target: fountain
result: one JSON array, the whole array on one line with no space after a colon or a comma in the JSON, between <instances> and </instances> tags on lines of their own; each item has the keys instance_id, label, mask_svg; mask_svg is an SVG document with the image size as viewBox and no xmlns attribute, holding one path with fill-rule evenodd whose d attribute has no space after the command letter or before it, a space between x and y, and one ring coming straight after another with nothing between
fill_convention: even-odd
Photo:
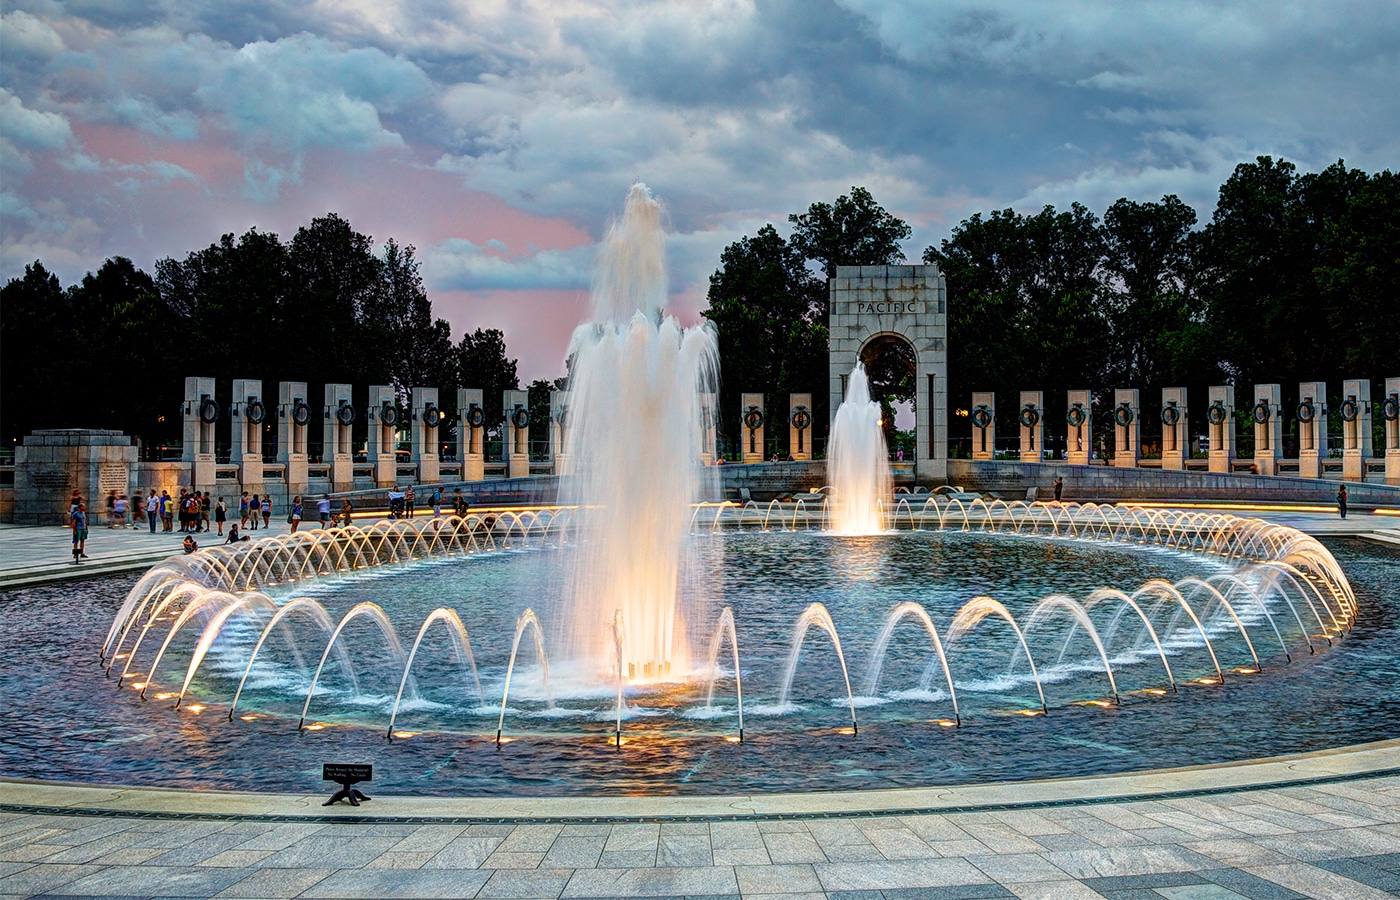
<instances>
[{"instance_id":1,"label":"fountain","mask_svg":"<svg viewBox=\"0 0 1400 900\"><path fill-rule=\"evenodd\" d=\"M709 326L685 329L661 312L667 296L661 205L638 183L628 193L623 215L606 236L592 294L593 318L576 329L571 345L572 424L567 447L577 471L565 489L567 498L580 508L578 531L581 544L571 581L573 593L564 624L565 654L590 677L605 677L617 659L614 613L620 609L623 623L619 664L630 682L647 682L681 677L688 669L689 645L677 588L692 502L698 497L699 471L694 453L702 428L700 395L716 390L717 343Z\"/></svg>"},{"instance_id":2,"label":"fountain","mask_svg":"<svg viewBox=\"0 0 1400 900\"><path fill-rule=\"evenodd\" d=\"M884 507L892 495L893 486L882 422L881 405L871 399L868 380L863 364L857 363L848 380L846 397L835 414L829 443L828 477L833 493L830 528L834 533L844 535L871 535L886 530Z\"/></svg>"}]
</instances>

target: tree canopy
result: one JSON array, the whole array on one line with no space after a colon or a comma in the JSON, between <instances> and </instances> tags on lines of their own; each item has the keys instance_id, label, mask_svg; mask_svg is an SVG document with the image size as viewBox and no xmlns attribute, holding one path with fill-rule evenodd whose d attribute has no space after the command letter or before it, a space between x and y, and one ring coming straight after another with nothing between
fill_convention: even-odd
<instances>
[{"instance_id":1,"label":"tree canopy","mask_svg":"<svg viewBox=\"0 0 1400 900\"><path fill-rule=\"evenodd\" d=\"M325 383L350 383L360 390L371 384L391 384L403 398L414 385L445 388L440 407L455 410L455 386L483 387L490 422L499 419L502 390L518 387L515 360L508 357L501 331L477 329L453 344L449 323L435 316L421 277L415 249L390 239L376 252L373 240L332 213L300 227L289 242L254 228L178 258L159 259L153 278L123 258L113 258L66 290L38 260L0 289L4 320L0 335L0 381L4 386L2 431L7 444L37 428L78 426L118 428L152 443L178 440L181 433L178 411L185 375L214 376L223 392L234 377L262 378L269 395L281 381L307 381L311 399L319 398Z\"/></svg>"}]
</instances>

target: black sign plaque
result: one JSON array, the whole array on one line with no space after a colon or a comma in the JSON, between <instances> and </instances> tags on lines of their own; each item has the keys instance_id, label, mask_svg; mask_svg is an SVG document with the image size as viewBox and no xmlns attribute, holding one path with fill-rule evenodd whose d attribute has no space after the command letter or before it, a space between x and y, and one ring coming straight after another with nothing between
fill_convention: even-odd
<instances>
[{"instance_id":1,"label":"black sign plaque","mask_svg":"<svg viewBox=\"0 0 1400 900\"><path fill-rule=\"evenodd\" d=\"M359 806L359 801L372 799L353 787L355 783L372 781L372 764L330 764L323 764L323 780L340 783L340 788L322 806L329 806L346 799L352 806Z\"/></svg>"}]
</instances>

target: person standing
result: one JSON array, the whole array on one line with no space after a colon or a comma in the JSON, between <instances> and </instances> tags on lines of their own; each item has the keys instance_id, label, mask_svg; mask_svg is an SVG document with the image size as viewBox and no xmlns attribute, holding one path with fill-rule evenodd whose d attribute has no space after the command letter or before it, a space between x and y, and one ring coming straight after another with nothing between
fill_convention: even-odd
<instances>
[{"instance_id":1,"label":"person standing","mask_svg":"<svg viewBox=\"0 0 1400 900\"><path fill-rule=\"evenodd\" d=\"M211 497L209 492L203 492L200 496L200 530L206 533L210 531Z\"/></svg>"},{"instance_id":2,"label":"person standing","mask_svg":"<svg viewBox=\"0 0 1400 900\"><path fill-rule=\"evenodd\" d=\"M434 518L440 518L442 514L442 505L443 499L442 490L439 485L434 490L431 496L431 504L433 508Z\"/></svg>"},{"instance_id":3,"label":"person standing","mask_svg":"<svg viewBox=\"0 0 1400 900\"><path fill-rule=\"evenodd\" d=\"M154 488L150 493L147 499L145 509L150 534L156 534L157 522L159 517L160 503Z\"/></svg>"},{"instance_id":4,"label":"person standing","mask_svg":"<svg viewBox=\"0 0 1400 900\"><path fill-rule=\"evenodd\" d=\"M1345 484L1342 484L1337 492L1336 499L1339 512L1341 519L1345 520L1347 515L1348 493Z\"/></svg>"},{"instance_id":5,"label":"person standing","mask_svg":"<svg viewBox=\"0 0 1400 900\"><path fill-rule=\"evenodd\" d=\"M249 526L250 530L257 530L260 516L261 507L258 494L254 493L250 496L248 504Z\"/></svg>"},{"instance_id":6,"label":"person standing","mask_svg":"<svg viewBox=\"0 0 1400 900\"><path fill-rule=\"evenodd\" d=\"M246 529L248 526L249 508L250 504L249 499L249 492L243 491L240 498L240 526Z\"/></svg>"},{"instance_id":7,"label":"person standing","mask_svg":"<svg viewBox=\"0 0 1400 900\"><path fill-rule=\"evenodd\" d=\"M218 536L224 535L224 527L227 517L227 507L223 498L219 497L215 506L214 512Z\"/></svg>"},{"instance_id":8,"label":"person standing","mask_svg":"<svg viewBox=\"0 0 1400 900\"><path fill-rule=\"evenodd\" d=\"M410 484L406 489L403 496L405 512L406 518L414 518L416 497L413 486Z\"/></svg>"},{"instance_id":9,"label":"person standing","mask_svg":"<svg viewBox=\"0 0 1400 900\"><path fill-rule=\"evenodd\" d=\"M347 527L351 525L354 510L353 505L350 499L347 496L343 501L340 512L343 526Z\"/></svg>"},{"instance_id":10,"label":"person standing","mask_svg":"<svg viewBox=\"0 0 1400 900\"><path fill-rule=\"evenodd\" d=\"M263 528L266 529L270 527L270 520L272 512L272 505L269 494L264 494L261 503L261 512L263 523Z\"/></svg>"},{"instance_id":11,"label":"person standing","mask_svg":"<svg viewBox=\"0 0 1400 900\"><path fill-rule=\"evenodd\" d=\"M331 501L328 495L324 494L317 502L317 508L320 527L324 529L329 526L330 520Z\"/></svg>"},{"instance_id":12,"label":"person standing","mask_svg":"<svg viewBox=\"0 0 1400 900\"><path fill-rule=\"evenodd\" d=\"M174 499L170 497L169 492L163 489L160 500L160 513L162 521L162 528L163 532L168 533L172 532L173 528L174 508Z\"/></svg>"},{"instance_id":13,"label":"person standing","mask_svg":"<svg viewBox=\"0 0 1400 900\"><path fill-rule=\"evenodd\" d=\"M70 515L70 526L72 530L72 552L75 565L80 563L80 558L87 558L85 551L85 542L88 536L88 521L85 503L79 502Z\"/></svg>"},{"instance_id":14,"label":"person standing","mask_svg":"<svg viewBox=\"0 0 1400 900\"><path fill-rule=\"evenodd\" d=\"M454 514L459 518L465 518L468 509L468 505L460 488L454 489L453 502L453 506Z\"/></svg>"},{"instance_id":15,"label":"person standing","mask_svg":"<svg viewBox=\"0 0 1400 900\"><path fill-rule=\"evenodd\" d=\"M291 511L289 517L290 533L295 534L297 531L302 518L303 508L301 497L297 496L292 500Z\"/></svg>"},{"instance_id":16,"label":"person standing","mask_svg":"<svg viewBox=\"0 0 1400 900\"><path fill-rule=\"evenodd\" d=\"M1057 475L1053 483L1053 489L1054 499L1057 503L1061 501L1063 486L1063 478Z\"/></svg>"}]
</instances>

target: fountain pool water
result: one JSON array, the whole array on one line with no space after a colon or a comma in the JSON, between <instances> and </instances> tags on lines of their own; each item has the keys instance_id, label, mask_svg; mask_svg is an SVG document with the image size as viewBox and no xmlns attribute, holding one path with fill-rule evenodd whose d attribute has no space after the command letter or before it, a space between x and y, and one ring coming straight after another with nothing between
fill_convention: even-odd
<instances>
[{"instance_id":1,"label":"fountain pool water","mask_svg":"<svg viewBox=\"0 0 1400 900\"><path fill-rule=\"evenodd\" d=\"M882 406L871 398L869 384L863 364L858 362L847 381L846 395L834 418L829 442L828 479L832 488L831 530L842 535L866 535L878 533L886 528L885 506L894 491L882 421Z\"/></svg>"}]
</instances>

